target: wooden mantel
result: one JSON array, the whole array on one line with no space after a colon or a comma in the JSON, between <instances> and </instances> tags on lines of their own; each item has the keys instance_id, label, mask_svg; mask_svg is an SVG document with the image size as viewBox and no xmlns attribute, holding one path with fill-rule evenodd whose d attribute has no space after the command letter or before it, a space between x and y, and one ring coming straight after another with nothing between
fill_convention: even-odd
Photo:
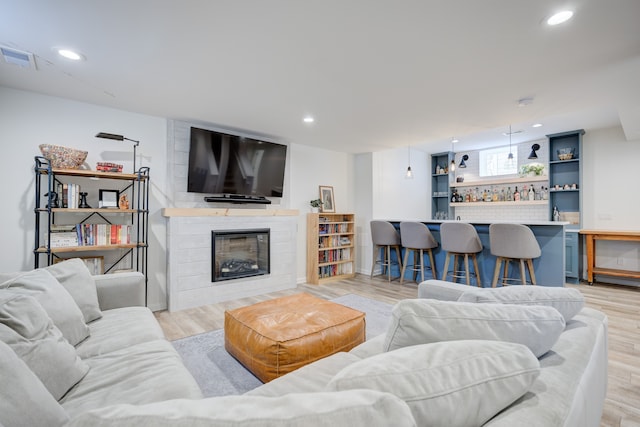
<instances>
[{"instance_id":1,"label":"wooden mantel","mask_svg":"<svg viewBox=\"0 0 640 427\"><path fill-rule=\"evenodd\" d=\"M226 208L162 208L162 215L165 217L200 217L217 216L221 217L242 216L250 216L254 217L261 216L295 216L299 215L299 211L296 209L248 209Z\"/></svg>"}]
</instances>

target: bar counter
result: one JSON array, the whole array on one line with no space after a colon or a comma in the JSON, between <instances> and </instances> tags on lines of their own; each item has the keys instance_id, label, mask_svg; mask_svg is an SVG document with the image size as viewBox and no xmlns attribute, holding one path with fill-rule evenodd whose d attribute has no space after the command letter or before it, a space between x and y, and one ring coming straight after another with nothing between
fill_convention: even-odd
<instances>
[{"instance_id":1,"label":"bar counter","mask_svg":"<svg viewBox=\"0 0 640 427\"><path fill-rule=\"evenodd\" d=\"M433 220L429 221L419 221L427 226L440 245L434 249L434 254L438 279L442 278L446 252L441 249L440 224L447 222L466 222L472 224L476 229L483 246L483 251L477 255L480 272L481 283L482 287L490 287L496 262L496 258L490 253L489 225L493 223L513 223L527 225L532 230L541 249L542 255L538 258L533 260L534 270L538 286L551 286L562 287L565 283L565 229L569 222L537 221L524 222L520 221L487 221L483 220L477 221ZM516 263L511 263L509 275L514 278L519 278L519 268ZM400 220L388 220L399 230ZM412 272L406 271L405 280L412 280ZM431 278L430 272L425 270L425 279ZM471 278L471 284L476 285L475 279ZM398 276L398 271L391 272ZM471 272L473 268L470 260ZM418 272L418 281L420 281L420 276ZM457 280L464 283L464 279Z\"/></svg>"}]
</instances>

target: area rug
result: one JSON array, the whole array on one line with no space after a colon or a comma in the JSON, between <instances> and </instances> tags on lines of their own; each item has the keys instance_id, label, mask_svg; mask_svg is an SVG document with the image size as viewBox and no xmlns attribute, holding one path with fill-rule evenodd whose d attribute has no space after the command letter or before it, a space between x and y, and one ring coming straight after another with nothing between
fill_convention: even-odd
<instances>
[{"instance_id":1,"label":"area rug","mask_svg":"<svg viewBox=\"0 0 640 427\"><path fill-rule=\"evenodd\" d=\"M181 356L185 365L197 381L205 397L242 394L261 385L261 381L226 352L224 345L224 330L221 329L173 341L173 345ZM330 300L366 313L366 332L367 340L385 332L391 316L392 305L353 294L349 294Z\"/></svg>"}]
</instances>

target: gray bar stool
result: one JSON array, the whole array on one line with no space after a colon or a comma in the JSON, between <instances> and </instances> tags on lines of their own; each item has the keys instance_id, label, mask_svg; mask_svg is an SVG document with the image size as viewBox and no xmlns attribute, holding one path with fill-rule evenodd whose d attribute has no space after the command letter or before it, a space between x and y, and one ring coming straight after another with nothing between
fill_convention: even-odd
<instances>
[{"instance_id":1,"label":"gray bar stool","mask_svg":"<svg viewBox=\"0 0 640 427\"><path fill-rule=\"evenodd\" d=\"M399 272L402 268L401 257L401 241L400 234L396 228L388 221L372 220L370 223L373 248L373 257L371 275L372 278L376 264L380 264L382 274L384 274L386 269L389 281L391 281L391 265L398 265ZM397 261L391 260L391 249L395 247ZM382 249L382 257L378 259L379 250Z\"/></svg>"},{"instance_id":2,"label":"gray bar stool","mask_svg":"<svg viewBox=\"0 0 640 427\"><path fill-rule=\"evenodd\" d=\"M448 269L451 255L454 259L451 275L454 282L459 278L465 277L467 286L471 284L470 276L473 276L476 280L477 286L481 288L479 267L477 261L476 254L483 250L483 246L474 226L468 223L456 222L447 222L441 224L440 228L442 249L447 251L442 279L445 280L448 275ZM462 275L463 270L457 270L458 256L464 257L464 275ZM474 272L470 272L469 265L469 257L471 257L473 262Z\"/></svg>"},{"instance_id":3,"label":"gray bar stool","mask_svg":"<svg viewBox=\"0 0 640 427\"><path fill-rule=\"evenodd\" d=\"M508 278L508 272L510 261L518 261L520 265L520 281L523 285L527 284L525 269L525 261L529 272L530 280L531 285L536 285L536 281L534 272L532 259L537 258L541 256L541 249L533 233L529 227L519 224L505 224L498 223L490 225L489 230L491 254L497 257L492 283L492 287L496 287L500 272L502 262L504 262L504 267L502 284L507 285L508 281L519 280Z\"/></svg>"},{"instance_id":4,"label":"gray bar stool","mask_svg":"<svg viewBox=\"0 0 640 427\"><path fill-rule=\"evenodd\" d=\"M426 225L420 222L400 222L400 233L402 246L405 250L402 266L402 270L400 282L402 285L408 264L409 252L413 252L413 262L410 269L413 273L413 279L415 282L419 270L421 274L421 281L425 281L424 274L425 267L424 258L425 251L429 254L430 265L426 266L431 271L433 279L437 279L437 272L432 249L437 247L438 243L435 239Z\"/></svg>"}]
</instances>

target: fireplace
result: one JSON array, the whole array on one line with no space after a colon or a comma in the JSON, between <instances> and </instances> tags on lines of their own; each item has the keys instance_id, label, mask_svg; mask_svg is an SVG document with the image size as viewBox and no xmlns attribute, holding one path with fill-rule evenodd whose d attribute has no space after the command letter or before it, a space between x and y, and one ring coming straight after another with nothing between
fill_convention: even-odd
<instances>
[{"instance_id":1,"label":"fireplace","mask_svg":"<svg viewBox=\"0 0 640 427\"><path fill-rule=\"evenodd\" d=\"M270 273L270 229L249 229L245 230L212 230L212 264L212 282L216 282L253 276L266 275Z\"/></svg>"}]
</instances>

